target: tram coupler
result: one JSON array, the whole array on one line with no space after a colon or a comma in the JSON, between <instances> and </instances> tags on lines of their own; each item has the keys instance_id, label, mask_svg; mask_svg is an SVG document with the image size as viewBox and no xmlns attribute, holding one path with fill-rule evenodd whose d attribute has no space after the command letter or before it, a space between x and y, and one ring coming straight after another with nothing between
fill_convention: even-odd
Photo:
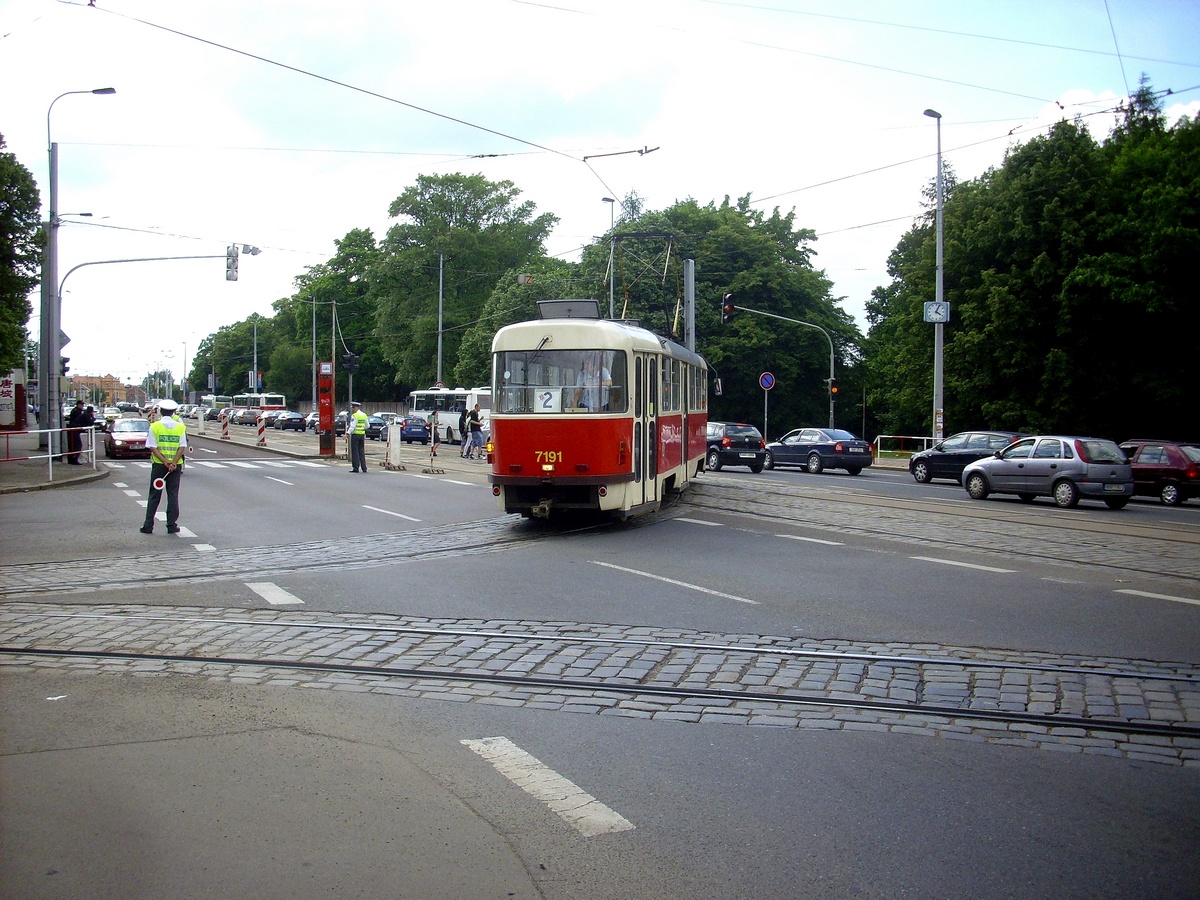
<instances>
[{"instance_id":1,"label":"tram coupler","mask_svg":"<svg viewBox=\"0 0 1200 900\"><path fill-rule=\"evenodd\" d=\"M530 512L532 516L537 518L548 519L551 511L552 501L547 499L540 502L532 507Z\"/></svg>"}]
</instances>

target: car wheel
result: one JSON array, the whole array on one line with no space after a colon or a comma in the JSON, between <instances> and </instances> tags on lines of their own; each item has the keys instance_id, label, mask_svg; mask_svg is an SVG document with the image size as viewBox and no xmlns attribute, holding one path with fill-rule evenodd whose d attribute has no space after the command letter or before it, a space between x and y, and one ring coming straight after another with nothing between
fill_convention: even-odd
<instances>
[{"instance_id":1,"label":"car wheel","mask_svg":"<svg viewBox=\"0 0 1200 900\"><path fill-rule=\"evenodd\" d=\"M757 474L763 472L764 464L760 463L756 463L749 467L751 472Z\"/></svg>"},{"instance_id":2,"label":"car wheel","mask_svg":"<svg viewBox=\"0 0 1200 900\"><path fill-rule=\"evenodd\" d=\"M1032 503L1036 498L1036 494L1025 492L1021 492L1023 493L1018 493L1018 497L1022 502L1027 503Z\"/></svg>"},{"instance_id":3,"label":"car wheel","mask_svg":"<svg viewBox=\"0 0 1200 900\"><path fill-rule=\"evenodd\" d=\"M1128 498L1122 497L1120 498L1110 498L1105 500L1106 505L1113 510L1119 510L1124 508L1128 503Z\"/></svg>"},{"instance_id":4,"label":"car wheel","mask_svg":"<svg viewBox=\"0 0 1200 900\"><path fill-rule=\"evenodd\" d=\"M706 468L711 471L720 471L722 465L718 451L713 449L708 452L706 460Z\"/></svg>"},{"instance_id":5,"label":"car wheel","mask_svg":"<svg viewBox=\"0 0 1200 900\"><path fill-rule=\"evenodd\" d=\"M915 464L912 469L912 474L916 483L926 484L930 482L932 478L928 465L923 461Z\"/></svg>"},{"instance_id":6,"label":"car wheel","mask_svg":"<svg viewBox=\"0 0 1200 900\"><path fill-rule=\"evenodd\" d=\"M823 471L824 467L823 463L818 453L814 452L807 457L807 471L813 474L819 474Z\"/></svg>"},{"instance_id":7,"label":"car wheel","mask_svg":"<svg viewBox=\"0 0 1200 900\"><path fill-rule=\"evenodd\" d=\"M1162 503L1166 505L1173 506L1180 505L1183 500L1183 496L1178 484L1171 482L1167 482L1162 485L1159 496Z\"/></svg>"},{"instance_id":8,"label":"car wheel","mask_svg":"<svg viewBox=\"0 0 1200 900\"><path fill-rule=\"evenodd\" d=\"M1079 497L1079 493L1077 487L1071 482L1065 479L1056 483L1053 488L1053 497L1055 504L1061 508L1073 508L1078 505Z\"/></svg>"},{"instance_id":9,"label":"car wheel","mask_svg":"<svg viewBox=\"0 0 1200 900\"><path fill-rule=\"evenodd\" d=\"M765 454L764 461L764 467L768 470L772 470L775 468L775 464L772 451L768 450Z\"/></svg>"},{"instance_id":10,"label":"car wheel","mask_svg":"<svg viewBox=\"0 0 1200 900\"><path fill-rule=\"evenodd\" d=\"M848 467L847 470L848 474L852 476L857 476L862 472L861 468L855 467Z\"/></svg>"},{"instance_id":11,"label":"car wheel","mask_svg":"<svg viewBox=\"0 0 1200 900\"><path fill-rule=\"evenodd\" d=\"M990 492L987 482L984 476L978 473L973 473L967 479L965 484L966 490L971 499L978 500L985 500L988 496Z\"/></svg>"}]
</instances>

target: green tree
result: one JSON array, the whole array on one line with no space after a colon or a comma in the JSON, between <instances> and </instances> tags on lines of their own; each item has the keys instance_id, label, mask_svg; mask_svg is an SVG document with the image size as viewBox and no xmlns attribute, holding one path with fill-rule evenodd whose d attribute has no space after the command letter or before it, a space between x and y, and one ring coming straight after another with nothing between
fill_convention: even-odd
<instances>
[{"instance_id":1,"label":"green tree","mask_svg":"<svg viewBox=\"0 0 1200 900\"><path fill-rule=\"evenodd\" d=\"M39 213L40 199L36 183L31 173L9 152L0 152L0 373L23 366L23 352L27 338L26 324L33 310L28 295L39 282L39 270L44 238ZM7 145L0 134L0 151Z\"/></svg>"},{"instance_id":2,"label":"green tree","mask_svg":"<svg viewBox=\"0 0 1200 900\"><path fill-rule=\"evenodd\" d=\"M391 227L381 244L381 255L368 274L370 296L377 301L377 339L384 357L394 368L396 381L413 385L433 384L437 373L439 275L442 271L442 348L443 374L454 367L463 333L479 317L501 274L535 261L543 255L542 245L558 218L548 213L536 216L533 202L516 202L520 192L511 181L491 182L482 176L457 174L421 177L389 206L389 216L402 220Z\"/></svg>"}]
</instances>

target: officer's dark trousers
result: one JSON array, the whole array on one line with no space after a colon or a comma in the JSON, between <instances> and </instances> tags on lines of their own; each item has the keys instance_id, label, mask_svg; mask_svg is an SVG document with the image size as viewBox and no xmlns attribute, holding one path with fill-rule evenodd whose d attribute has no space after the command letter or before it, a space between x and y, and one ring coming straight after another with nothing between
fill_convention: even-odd
<instances>
[{"instance_id":1,"label":"officer's dark trousers","mask_svg":"<svg viewBox=\"0 0 1200 900\"><path fill-rule=\"evenodd\" d=\"M167 467L156 462L152 464L151 475L151 484L148 497L144 527L148 529L153 527L154 520L163 491L154 487L154 482L161 477L165 482L165 490L167 495L166 518L167 527L169 531L173 530L178 527L177 523L179 512L179 492L182 469L178 467L172 472L168 472Z\"/></svg>"},{"instance_id":2,"label":"officer's dark trousers","mask_svg":"<svg viewBox=\"0 0 1200 900\"><path fill-rule=\"evenodd\" d=\"M350 459L353 471L366 472L365 451L365 435L355 434L351 434L349 439Z\"/></svg>"}]
</instances>

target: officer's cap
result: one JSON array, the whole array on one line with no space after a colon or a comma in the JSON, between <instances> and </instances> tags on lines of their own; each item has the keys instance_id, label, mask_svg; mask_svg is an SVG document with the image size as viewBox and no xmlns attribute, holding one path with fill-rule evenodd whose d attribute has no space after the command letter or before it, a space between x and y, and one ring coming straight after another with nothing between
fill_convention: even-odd
<instances>
[{"instance_id":1,"label":"officer's cap","mask_svg":"<svg viewBox=\"0 0 1200 900\"><path fill-rule=\"evenodd\" d=\"M165 413L174 413L178 408L178 404L174 401L170 399L163 399L157 404L160 410Z\"/></svg>"}]
</instances>

